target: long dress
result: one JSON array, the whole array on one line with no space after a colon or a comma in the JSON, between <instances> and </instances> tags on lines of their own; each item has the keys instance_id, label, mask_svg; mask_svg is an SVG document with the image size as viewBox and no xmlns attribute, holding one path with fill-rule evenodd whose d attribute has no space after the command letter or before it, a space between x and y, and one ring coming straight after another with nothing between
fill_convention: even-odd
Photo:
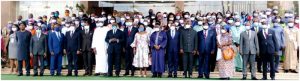
<instances>
[{"instance_id":1,"label":"long dress","mask_svg":"<svg viewBox=\"0 0 300 81\"><path fill-rule=\"evenodd\" d=\"M152 61L151 63L152 67L151 69L152 73L163 73L165 68L164 67L164 61L165 49L167 42L167 37L165 32L161 31L162 32L153 32L150 38L150 44L152 55ZM154 45L160 45L160 49L158 50L157 51L154 47Z\"/></svg>"},{"instance_id":2,"label":"long dress","mask_svg":"<svg viewBox=\"0 0 300 81\"><path fill-rule=\"evenodd\" d=\"M284 64L284 69L286 70L290 69L295 70L297 70L298 61L297 60L297 48L300 41L299 38L300 40L299 30L295 28L291 29L287 28L284 29L285 41L285 46L286 46L284 55L285 57L284 62L283 66Z\"/></svg>"},{"instance_id":3,"label":"long dress","mask_svg":"<svg viewBox=\"0 0 300 81\"><path fill-rule=\"evenodd\" d=\"M16 52L17 48L17 44L16 37L16 33L14 33L10 35L9 38L9 44L7 45L9 45L8 49L9 59L17 59L17 50Z\"/></svg>"},{"instance_id":4,"label":"long dress","mask_svg":"<svg viewBox=\"0 0 300 81\"><path fill-rule=\"evenodd\" d=\"M95 73L107 73L108 71L108 60L107 49L108 45L105 41L106 34L110 29L107 27L99 27L95 29L94 32L92 43L92 48L95 48L96 50L95 61L96 59L95 69Z\"/></svg>"},{"instance_id":5,"label":"long dress","mask_svg":"<svg viewBox=\"0 0 300 81\"><path fill-rule=\"evenodd\" d=\"M233 45L235 43L239 44L240 39L240 35L244 30L245 32L245 27L243 26L238 27L232 26L230 29L232 35L232 39ZM235 66L237 71L241 71L242 69L242 61L243 63L242 57L239 53L238 48L237 46L233 46L234 51L235 49L236 55L234 60Z\"/></svg>"},{"instance_id":6,"label":"long dress","mask_svg":"<svg viewBox=\"0 0 300 81\"><path fill-rule=\"evenodd\" d=\"M133 59L133 63L132 65L139 68L148 67L149 67L149 46L148 48L149 42L148 33L142 34L137 33L135 36L135 38L132 44L131 43L131 47L136 47L136 52Z\"/></svg>"},{"instance_id":7,"label":"long dress","mask_svg":"<svg viewBox=\"0 0 300 81\"><path fill-rule=\"evenodd\" d=\"M235 71L234 63L234 59L230 60L224 60L222 56L221 59L217 61L219 71L219 75L221 78L225 78L232 77L234 75ZM226 34L228 35L222 35L219 39L221 40L218 40L218 44L219 43L218 45L230 44L232 43L232 36L231 38L230 34ZM231 46L231 45L229 46L225 46L221 48L218 49L225 49Z\"/></svg>"}]
</instances>

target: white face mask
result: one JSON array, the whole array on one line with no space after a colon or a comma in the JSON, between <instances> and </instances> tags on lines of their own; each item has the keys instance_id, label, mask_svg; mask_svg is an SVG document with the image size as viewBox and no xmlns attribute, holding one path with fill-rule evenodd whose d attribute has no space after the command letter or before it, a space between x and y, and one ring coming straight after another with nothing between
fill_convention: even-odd
<instances>
[{"instance_id":1,"label":"white face mask","mask_svg":"<svg viewBox=\"0 0 300 81\"><path fill-rule=\"evenodd\" d=\"M233 20L228 20L228 23L233 23Z\"/></svg>"},{"instance_id":2,"label":"white face mask","mask_svg":"<svg viewBox=\"0 0 300 81\"><path fill-rule=\"evenodd\" d=\"M97 28L98 27L103 26L103 23L96 23Z\"/></svg>"},{"instance_id":3,"label":"white face mask","mask_svg":"<svg viewBox=\"0 0 300 81\"><path fill-rule=\"evenodd\" d=\"M189 25L185 25L186 30L187 28L191 28L191 26Z\"/></svg>"},{"instance_id":4,"label":"white face mask","mask_svg":"<svg viewBox=\"0 0 300 81\"><path fill-rule=\"evenodd\" d=\"M18 28L14 27L13 26L12 31L17 31L17 29Z\"/></svg>"},{"instance_id":5,"label":"white face mask","mask_svg":"<svg viewBox=\"0 0 300 81\"><path fill-rule=\"evenodd\" d=\"M175 29L175 26L171 26L170 29L173 30Z\"/></svg>"},{"instance_id":6,"label":"white face mask","mask_svg":"<svg viewBox=\"0 0 300 81\"><path fill-rule=\"evenodd\" d=\"M208 28L207 24L206 26L203 26L203 29L207 30Z\"/></svg>"},{"instance_id":7,"label":"white face mask","mask_svg":"<svg viewBox=\"0 0 300 81\"><path fill-rule=\"evenodd\" d=\"M89 29L89 26L84 26L84 29Z\"/></svg>"},{"instance_id":8,"label":"white face mask","mask_svg":"<svg viewBox=\"0 0 300 81\"><path fill-rule=\"evenodd\" d=\"M272 13L268 11L267 13L266 11L266 15L270 15Z\"/></svg>"},{"instance_id":9,"label":"white face mask","mask_svg":"<svg viewBox=\"0 0 300 81\"><path fill-rule=\"evenodd\" d=\"M223 29L222 28L221 33L225 34L223 33L226 33L226 31L227 30Z\"/></svg>"},{"instance_id":10,"label":"white face mask","mask_svg":"<svg viewBox=\"0 0 300 81\"><path fill-rule=\"evenodd\" d=\"M157 27L152 30L154 31L159 31L159 27L158 29Z\"/></svg>"},{"instance_id":11,"label":"white face mask","mask_svg":"<svg viewBox=\"0 0 300 81\"><path fill-rule=\"evenodd\" d=\"M106 17L109 19L111 19L111 16Z\"/></svg>"},{"instance_id":12,"label":"white face mask","mask_svg":"<svg viewBox=\"0 0 300 81\"><path fill-rule=\"evenodd\" d=\"M236 22L235 24L236 26L240 26L240 22Z\"/></svg>"},{"instance_id":13,"label":"white face mask","mask_svg":"<svg viewBox=\"0 0 300 81\"><path fill-rule=\"evenodd\" d=\"M202 21L198 21L198 25L202 25L204 23Z\"/></svg>"},{"instance_id":14,"label":"white face mask","mask_svg":"<svg viewBox=\"0 0 300 81\"><path fill-rule=\"evenodd\" d=\"M78 26L79 22L80 21L75 21L75 25L76 23Z\"/></svg>"},{"instance_id":15,"label":"white face mask","mask_svg":"<svg viewBox=\"0 0 300 81\"><path fill-rule=\"evenodd\" d=\"M73 27L72 25L69 29L69 31L74 31L75 29L74 25Z\"/></svg>"},{"instance_id":16,"label":"white face mask","mask_svg":"<svg viewBox=\"0 0 300 81\"><path fill-rule=\"evenodd\" d=\"M132 22L126 22L126 24L125 22L126 26L131 26L132 24Z\"/></svg>"},{"instance_id":17,"label":"white face mask","mask_svg":"<svg viewBox=\"0 0 300 81\"><path fill-rule=\"evenodd\" d=\"M263 30L264 29L267 29L269 27L266 25L262 25Z\"/></svg>"},{"instance_id":18,"label":"white face mask","mask_svg":"<svg viewBox=\"0 0 300 81\"><path fill-rule=\"evenodd\" d=\"M189 19L194 20L195 20L195 17L192 17Z\"/></svg>"},{"instance_id":19,"label":"white face mask","mask_svg":"<svg viewBox=\"0 0 300 81\"><path fill-rule=\"evenodd\" d=\"M125 18L121 18L121 21L125 21Z\"/></svg>"},{"instance_id":20,"label":"white face mask","mask_svg":"<svg viewBox=\"0 0 300 81\"><path fill-rule=\"evenodd\" d=\"M175 25L178 26L180 24L176 22Z\"/></svg>"},{"instance_id":21,"label":"white face mask","mask_svg":"<svg viewBox=\"0 0 300 81\"><path fill-rule=\"evenodd\" d=\"M110 20L110 23L114 23L116 21L114 20Z\"/></svg>"},{"instance_id":22,"label":"white face mask","mask_svg":"<svg viewBox=\"0 0 300 81\"><path fill-rule=\"evenodd\" d=\"M41 26L41 23L37 23L38 26Z\"/></svg>"},{"instance_id":23,"label":"white face mask","mask_svg":"<svg viewBox=\"0 0 300 81\"><path fill-rule=\"evenodd\" d=\"M251 27L250 26L246 26L244 27L248 30L250 30Z\"/></svg>"},{"instance_id":24,"label":"white face mask","mask_svg":"<svg viewBox=\"0 0 300 81\"><path fill-rule=\"evenodd\" d=\"M176 19L180 19L180 16L176 16Z\"/></svg>"},{"instance_id":25,"label":"white face mask","mask_svg":"<svg viewBox=\"0 0 300 81\"><path fill-rule=\"evenodd\" d=\"M71 26L69 25L71 24L66 24L67 27Z\"/></svg>"},{"instance_id":26,"label":"white face mask","mask_svg":"<svg viewBox=\"0 0 300 81\"><path fill-rule=\"evenodd\" d=\"M65 24L65 22L61 22L61 24Z\"/></svg>"},{"instance_id":27,"label":"white face mask","mask_svg":"<svg viewBox=\"0 0 300 81\"><path fill-rule=\"evenodd\" d=\"M75 20L75 17L71 17L72 20Z\"/></svg>"},{"instance_id":28,"label":"white face mask","mask_svg":"<svg viewBox=\"0 0 300 81\"><path fill-rule=\"evenodd\" d=\"M148 25L148 22L143 22L144 25Z\"/></svg>"},{"instance_id":29,"label":"white face mask","mask_svg":"<svg viewBox=\"0 0 300 81\"><path fill-rule=\"evenodd\" d=\"M230 15L231 14L226 14L226 17L229 17Z\"/></svg>"},{"instance_id":30,"label":"white face mask","mask_svg":"<svg viewBox=\"0 0 300 81\"><path fill-rule=\"evenodd\" d=\"M183 20L179 20L180 23L183 23Z\"/></svg>"},{"instance_id":31,"label":"white face mask","mask_svg":"<svg viewBox=\"0 0 300 81\"><path fill-rule=\"evenodd\" d=\"M293 27L294 25L294 23L288 23L289 28L290 27Z\"/></svg>"},{"instance_id":32,"label":"white face mask","mask_svg":"<svg viewBox=\"0 0 300 81\"><path fill-rule=\"evenodd\" d=\"M28 29L32 30L33 28L33 26L28 26Z\"/></svg>"},{"instance_id":33,"label":"white face mask","mask_svg":"<svg viewBox=\"0 0 300 81\"><path fill-rule=\"evenodd\" d=\"M299 22L298 18L296 21L295 19L295 23L299 23Z\"/></svg>"}]
</instances>

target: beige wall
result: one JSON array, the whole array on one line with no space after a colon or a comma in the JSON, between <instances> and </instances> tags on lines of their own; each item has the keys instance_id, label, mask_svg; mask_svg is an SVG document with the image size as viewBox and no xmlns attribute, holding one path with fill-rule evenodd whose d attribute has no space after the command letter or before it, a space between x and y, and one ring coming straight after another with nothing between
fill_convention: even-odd
<instances>
[{"instance_id":1,"label":"beige wall","mask_svg":"<svg viewBox=\"0 0 300 81\"><path fill-rule=\"evenodd\" d=\"M15 21L16 19L16 13L17 7L16 9L17 1L1 1L1 26L0 24L1 28L5 26L6 26L7 22L10 21Z\"/></svg>"}]
</instances>

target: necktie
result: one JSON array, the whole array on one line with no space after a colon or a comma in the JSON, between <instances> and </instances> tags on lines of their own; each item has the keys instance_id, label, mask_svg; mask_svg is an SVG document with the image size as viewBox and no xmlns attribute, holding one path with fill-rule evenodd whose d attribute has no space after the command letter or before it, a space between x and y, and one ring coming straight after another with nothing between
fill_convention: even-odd
<instances>
[{"instance_id":1,"label":"necktie","mask_svg":"<svg viewBox=\"0 0 300 81\"><path fill-rule=\"evenodd\" d=\"M266 29L265 31L264 29L264 34L265 38L267 38L267 34L268 34Z\"/></svg>"},{"instance_id":2,"label":"necktie","mask_svg":"<svg viewBox=\"0 0 300 81\"><path fill-rule=\"evenodd\" d=\"M88 29L84 30L87 32L84 33L88 34Z\"/></svg>"},{"instance_id":3,"label":"necktie","mask_svg":"<svg viewBox=\"0 0 300 81\"><path fill-rule=\"evenodd\" d=\"M129 28L128 33L129 36L131 32L131 28Z\"/></svg>"},{"instance_id":4,"label":"necktie","mask_svg":"<svg viewBox=\"0 0 300 81\"><path fill-rule=\"evenodd\" d=\"M206 30L204 30L204 38L206 38Z\"/></svg>"},{"instance_id":5,"label":"necktie","mask_svg":"<svg viewBox=\"0 0 300 81\"><path fill-rule=\"evenodd\" d=\"M174 38L175 34L175 30L172 30L172 38Z\"/></svg>"}]
</instances>

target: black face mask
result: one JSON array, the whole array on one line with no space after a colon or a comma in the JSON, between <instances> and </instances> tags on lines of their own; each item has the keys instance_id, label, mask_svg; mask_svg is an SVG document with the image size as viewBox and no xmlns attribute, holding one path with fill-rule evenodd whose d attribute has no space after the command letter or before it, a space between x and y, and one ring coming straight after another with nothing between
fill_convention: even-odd
<instances>
[{"instance_id":1,"label":"black face mask","mask_svg":"<svg viewBox=\"0 0 300 81\"><path fill-rule=\"evenodd\" d=\"M149 15L152 15L153 13L154 12L149 12Z\"/></svg>"}]
</instances>

